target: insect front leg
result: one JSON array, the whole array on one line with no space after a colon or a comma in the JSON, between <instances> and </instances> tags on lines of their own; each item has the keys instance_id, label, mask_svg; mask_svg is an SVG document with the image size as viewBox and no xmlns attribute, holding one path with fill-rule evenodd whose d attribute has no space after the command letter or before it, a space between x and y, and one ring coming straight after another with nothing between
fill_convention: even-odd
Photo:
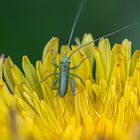
<instances>
[{"instance_id":1,"label":"insect front leg","mask_svg":"<svg viewBox=\"0 0 140 140\"><path fill-rule=\"evenodd\" d=\"M80 80L83 85L85 86L85 85L82 79L78 76L74 74L71 74L70 72L70 76L72 76Z\"/></svg>"},{"instance_id":2,"label":"insect front leg","mask_svg":"<svg viewBox=\"0 0 140 140\"><path fill-rule=\"evenodd\" d=\"M75 96L75 86L73 78L70 78L70 83L73 96L74 94Z\"/></svg>"},{"instance_id":3,"label":"insect front leg","mask_svg":"<svg viewBox=\"0 0 140 140\"><path fill-rule=\"evenodd\" d=\"M71 68L70 69L70 70L78 68L88 57L85 57L78 65Z\"/></svg>"},{"instance_id":4,"label":"insect front leg","mask_svg":"<svg viewBox=\"0 0 140 140\"><path fill-rule=\"evenodd\" d=\"M55 58L53 58L52 61L52 66L53 64L56 68L60 68L59 67L55 62Z\"/></svg>"}]
</instances>

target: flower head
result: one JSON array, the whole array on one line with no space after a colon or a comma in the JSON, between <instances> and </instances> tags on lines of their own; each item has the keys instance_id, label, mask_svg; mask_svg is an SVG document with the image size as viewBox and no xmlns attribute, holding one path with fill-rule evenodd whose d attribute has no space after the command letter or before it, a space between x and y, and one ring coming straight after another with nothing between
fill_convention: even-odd
<instances>
[{"instance_id":1,"label":"flower head","mask_svg":"<svg viewBox=\"0 0 140 140\"><path fill-rule=\"evenodd\" d=\"M68 83L68 89L65 97L62 98L58 95L59 81L55 89L51 88L56 77L51 75L48 79L44 80L48 75L54 72L59 74L60 70L52 65L52 59L56 65L60 65L60 61L64 56L67 46L61 46L61 53L57 53L59 45L58 38L52 38L45 47L43 52L42 61L37 61L35 68L30 62L27 56L24 56L22 62L23 72L15 65L9 57L4 60L3 55L0 59L0 128L0 135L2 139L22 139L49 140L51 139L56 140L60 139L65 140L98 140L102 139L109 140L107 139L114 140L122 139L131 140L137 140L140 134L139 131L140 105L139 107L140 97L140 51L135 51L131 58L131 42L126 39L120 44L115 44L112 50L108 39L101 39L99 42L98 47L95 47L93 43L74 53L70 59L70 67L76 66L87 56L89 57L77 68L70 72L80 77L84 81L85 87L79 79L75 78L74 82L76 93L75 97L72 95L72 91L70 87L70 83ZM69 56L75 49L84 44L93 40L92 36L86 33L81 43L78 38L76 41L78 45L72 46L72 50L69 50L67 56ZM3 74L6 82L3 81Z\"/></svg>"}]
</instances>

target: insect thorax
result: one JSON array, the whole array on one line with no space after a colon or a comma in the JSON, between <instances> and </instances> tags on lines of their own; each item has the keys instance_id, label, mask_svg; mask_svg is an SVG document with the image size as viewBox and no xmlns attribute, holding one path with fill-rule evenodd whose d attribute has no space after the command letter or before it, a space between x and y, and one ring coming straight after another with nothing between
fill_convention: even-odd
<instances>
[{"instance_id":1,"label":"insect thorax","mask_svg":"<svg viewBox=\"0 0 140 140\"><path fill-rule=\"evenodd\" d=\"M70 61L68 57L65 57L61 59L60 71L63 72L67 72L65 73L69 72L70 66Z\"/></svg>"}]
</instances>

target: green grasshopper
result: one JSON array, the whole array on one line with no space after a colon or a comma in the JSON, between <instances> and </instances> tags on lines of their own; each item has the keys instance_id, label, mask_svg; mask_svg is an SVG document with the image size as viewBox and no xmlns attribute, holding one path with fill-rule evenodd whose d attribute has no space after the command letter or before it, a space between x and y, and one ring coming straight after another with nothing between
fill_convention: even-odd
<instances>
[{"instance_id":1,"label":"green grasshopper","mask_svg":"<svg viewBox=\"0 0 140 140\"><path fill-rule=\"evenodd\" d=\"M81 61L77 66L71 67L70 66L70 59L71 55L69 56L67 56L67 53L69 48L73 33L74 33L74 30L79 17L82 9L85 4L86 0L83 0L79 6L78 11L75 18L74 23L72 27L72 28L69 39L66 52L64 56L60 61L60 66L55 63L54 59L52 60L52 64L55 65L53 66L57 68L61 71L58 73L53 73L49 75L43 80L41 82L45 81L46 80L51 76L55 76L55 77L54 82L53 80L52 88L54 88L57 84L59 81L59 85L58 92L60 96L60 97L64 97L66 94L67 93L69 80L70 80L71 90L72 88L72 94L75 95L75 86L74 82L73 77L79 79L84 86L85 86L85 85L82 79L77 75L70 73L70 71L79 67L88 57L86 57L82 60ZM59 76L59 78L56 77L58 74ZM78 50L80 49L79 47Z\"/></svg>"},{"instance_id":2,"label":"green grasshopper","mask_svg":"<svg viewBox=\"0 0 140 140\"><path fill-rule=\"evenodd\" d=\"M91 41L81 46L75 50L68 56L67 55L68 50L69 48L73 33L79 17L82 9L86 1L87 0L83 0L80 5L77 12L72 28L67 47L66 52L64 56L60 61L60 65L57 65L54 60L53 58L52 62L52 66L53 65L61 71L59 73L55 72L49 75L43 80L40 82L43 82L49 78L49 77L54 76L55 76L52 86L53 89L59 82L58 93L60 97L64 97L66 94L67 93L69 80L70 80L71 90L72 90L72 94L75 95L75 86L73 77L79 79L84 86L86 86L85 85L82 79L77 75L70 73L70 71L75 69L81 66L81 64L89 57L86 57L77 65L73 67L70 67L70 59L73 54L82 48L85 47L90 44L94 42L99 41L101 37L96 39L97 40ZM103 37L107 37L119 32L128 28L137 24L138 23L134 23L120 29L106 35L102 36ZM57 77L58 76L60 77Z\"/></svg>"}]
</instances>

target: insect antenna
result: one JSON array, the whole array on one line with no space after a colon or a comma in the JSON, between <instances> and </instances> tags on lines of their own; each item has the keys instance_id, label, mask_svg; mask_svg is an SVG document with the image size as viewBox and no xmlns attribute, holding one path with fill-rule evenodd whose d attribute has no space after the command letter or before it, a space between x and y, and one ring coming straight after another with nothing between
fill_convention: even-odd
<instances>
[{"instance_id":1,"label":"insect antenna","mask_svg":"<svg viewBox=\"0 0 140 140\"><path fill-rule=\"evenodd\" d=\"M75 52L84 47L94 42L95 42L99 41L102 37L106 38L104 37L108 37L115 34L120 32L124 30L134 26L138 24L138 22L134 23L133 23L123 27L117 30L103 36L96 39L85 44L81 46L77 49L72 52L69 56L68 58L70 58Z\"/></svg>"},{"instance_id":2,"label":"insect antenna","mask_svg":"<svg viewBox=\"0 0 140 140\"><path fill-rule=\"evenodd\" d=\"M74 31L77 23L80 16L80 14L87 0L82 0L78 8L78 10L75 17L72 28L70 34L67 46L68 46L66 50L66 52L64 56L66 56L71 42Z\"/></svg>"}]
</instances>

